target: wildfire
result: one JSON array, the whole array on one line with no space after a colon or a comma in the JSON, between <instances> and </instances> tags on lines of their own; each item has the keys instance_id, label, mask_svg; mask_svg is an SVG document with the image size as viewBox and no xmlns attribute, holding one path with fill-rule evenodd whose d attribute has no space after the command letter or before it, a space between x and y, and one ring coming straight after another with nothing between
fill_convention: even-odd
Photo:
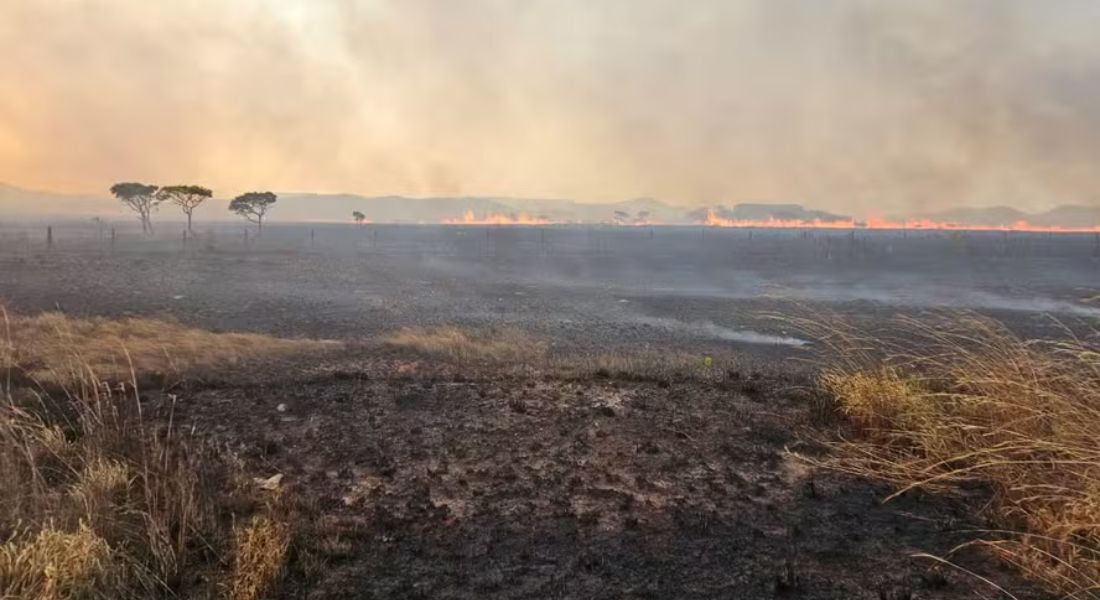
<instances>
[{"instance_id":1,"label":"wildfire","mask_svg":"<svg viewBox=\"0 0 1100 600\"><path fill-rule=\"evenodd\" d=\"M1022 220L1010 225L976 225L935 221L927 219L915 219L900 221L876 218L869 218L863 221L845 219L828 221L818 220L782 219L752 220L730 219L719 216L714 210L709 210L706 218L703 224L714 227L735 228L802 228L825 229L868 229L901 230L956 231L1003 231L1065 233L1100 233L1100 225L1080 227L1069 227L1036 225Z\"/></svg>"},{"instance_id":2,"label":"wildfire","mask_svg":"<svg viewBox=\"0 0 1100 600\"><path fill-rule=\"evenodd\" d=\"M447 218L442 221L443 224L452 225L547 225L555 223L548 218L532 216L525 212L513 214L488 213L482 218L478 218L472 210L467 210L461 218Z\"/></svg>"}]
</instances>

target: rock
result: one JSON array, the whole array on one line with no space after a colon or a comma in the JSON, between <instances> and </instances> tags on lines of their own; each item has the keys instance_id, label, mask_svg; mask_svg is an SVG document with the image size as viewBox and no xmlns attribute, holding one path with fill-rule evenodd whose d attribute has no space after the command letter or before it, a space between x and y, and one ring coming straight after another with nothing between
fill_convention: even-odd
<instances>
[{"instance_id":1,"label":"rock","mask_svg":"<svg viewBox=\"0 0 1100 600\"><path fill-rule=\"evenodd\" d=\"M284 475L280 473L268 478L255 478L254 481L261 489L271 491L278 490L284 477Z\"/></svg>"},{"instance_id":2,"label":"rock","mask_svg":"<svg viewBox=\"0 0 1100 600\"><path fill-rule=\"evenodd\" d=\"M288 409L288 405L285 403L281 403L277 405L276 410L281 413L285 413Z\"/></svg>"}]
</instances>

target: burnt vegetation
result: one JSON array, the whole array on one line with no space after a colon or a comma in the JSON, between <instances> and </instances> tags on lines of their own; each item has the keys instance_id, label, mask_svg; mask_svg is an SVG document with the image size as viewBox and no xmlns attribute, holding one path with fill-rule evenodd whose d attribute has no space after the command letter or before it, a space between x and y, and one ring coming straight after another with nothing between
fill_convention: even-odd
<instances>
[{"instance_id":1,"label":"burnt vegetation","mask_svg":"<svg viewBox=\"0 0 1100 600\"><path fill-rule=\"evenodd\" d=\"M544 251L538 229L447 230L454 248L411 244L382 226L382 247L364 246L353 222L325 229L319 247L287 248L284 227L271 227L261 245L207 250L151 242L2 258L15 305L0 329L0 374L5 397L0 436L0 502L12 508L0 525L0 593L13 597L68 598L97 597L353 597L968 598L1010 592L1015 598L1090 597L1097 564L1095 535L1096 332L1065 322L1031 330L1027 320L999 321L965 312L894 314L864 302L841 314L776 298L750 301L662 295L658 268L636 269L609 255L624 238L592 242L591 283L554 290L521 284L520 271L548 281L546 262L580 267L552 238ZM735 240L759 262L770 260L771 238L684 232L684 252ZM634 239L670 265L683 264L642 230ZM789 253L820 243L794 235L773 243ZM760 313L739 324L713 316L732 307ZM621 282L653 276L651 297ZM345 247L324 246L333 232L348 232ZM880 247L870 243L849 261L869 260ZM469 267L472 255L507 276ZM982 261L1024 260L995 251ZM630 321L643 310L666 316ZM815 269L828 260L808 251Z\"/></svg>"}]
</instances>

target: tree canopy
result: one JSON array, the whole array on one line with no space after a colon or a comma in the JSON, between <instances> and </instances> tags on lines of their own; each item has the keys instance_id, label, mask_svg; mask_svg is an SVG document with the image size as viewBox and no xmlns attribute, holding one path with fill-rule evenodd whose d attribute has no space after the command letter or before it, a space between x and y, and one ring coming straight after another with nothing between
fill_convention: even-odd
<instances>
[{"instance_id":1,"label":"tree canopy","mask_svg":"<svg viewBox=\"0 0 1100 600\"><path fill-rule=\"evenodd\" d=\"M250 192L238 196L231 201L228 209L249 221L257 224L262 231L264 217L272 205L276 203L277 199L276 193L268 192Z\"/></svg>"},{"instance_id":2,"label":"tree canopy","mask_svg":"<svg viewBox=\"0 0 1100 600\"><path fill-rule=\"evenodd\" d=\"M153 229L151 219L151 213L165 199L158 194L159 186L133 182L123 182L112 185L109 191L124 204L139 215L145 233L151 233Z\"/></svg>"},{"instance_id":3,"label":"tree canopy","mask_svg":"<svg viewBox=\"0 0 1100 600\"><path fill-rule=\"evenodd\" d=\"M192 218L194 210L205 201L212 197L212 190L196 185L175 185L162 187L157 194L162 200L166 200L180 207L187 217L188 225L187 231L192 233Z\"/></svg>"},{"instance_id":4,"label":"tree canopy","mask_svg":"<svg viewBox=\"0 0 1100 600\"><path fill-rule=\"evenodd\" d=\"M192 210L206 200L212 197L212 192L210 189L196 185L176 185L162 187L158 194L164 199L180 206L186 210L190 209Z\"/></svg>"}]
</instances>

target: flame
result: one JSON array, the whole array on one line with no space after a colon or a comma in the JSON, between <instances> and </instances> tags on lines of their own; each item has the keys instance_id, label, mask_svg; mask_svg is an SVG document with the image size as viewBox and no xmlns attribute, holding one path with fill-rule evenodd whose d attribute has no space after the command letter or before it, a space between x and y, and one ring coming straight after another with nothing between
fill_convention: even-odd
<instances>
[{"instance_id":1,"label":"flame","mask_svg":"<svg viewBox=\"0 0 1100 600\"><path fill-rule=\"evenodd\" d=\"M781 219L754 220L730 219L719 216L714 210L709 210L703 224L714 227L739 228L804 228L827 229L872 229L897 230L960 231L1004 231L1062 233L1100 233L1100 225L1079 227L1046 226L1032 224L1024 220L1018 221L1010 225L977 225L935 221L927 219L913 219L898 221L871 217L863 221L847 219L828 221L819 220Z\"/></svg>"},{"instance_id":2,"label":"flame","mask_svg":"<svg viewBox=\"0 0 1100 600\"><path fill-rule=\"evenodd\" d=\"M482 218L477 218L472 210L467 210L461 218L447 218L442 221L443 224L452 225L546 225L553 224L555 222L545 217L540 217L532 216L525 212L513 214L488 213Z\"/></svg>"}]
</instances>

